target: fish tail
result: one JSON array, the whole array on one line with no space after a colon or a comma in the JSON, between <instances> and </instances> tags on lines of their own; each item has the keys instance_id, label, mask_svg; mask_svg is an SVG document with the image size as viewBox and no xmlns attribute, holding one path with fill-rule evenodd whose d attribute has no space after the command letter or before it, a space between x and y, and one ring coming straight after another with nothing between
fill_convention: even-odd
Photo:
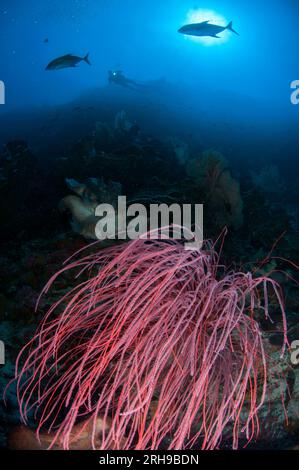
<instances>
[{"instance_id":1,"label":"fish tail","mask_svg":"<svg viewBox=\"0 0 299 470\"><path fill-rule=\"evenodd\" d=\"M227 25L226 29L227 29L238 35L240 34L236 32L233 28L233 23L232 21Z\"/></svg>"},{"instance_id":2,"label":"fish tail","mask_svg":"<svg viewBox=\"0 0 299 470\"><path fill-rule=\"evenodd\" d=\"M91 63L89 59L89 53L87 53L83 60L89 65L91 65Z\"/></svg>"}]
</instances>

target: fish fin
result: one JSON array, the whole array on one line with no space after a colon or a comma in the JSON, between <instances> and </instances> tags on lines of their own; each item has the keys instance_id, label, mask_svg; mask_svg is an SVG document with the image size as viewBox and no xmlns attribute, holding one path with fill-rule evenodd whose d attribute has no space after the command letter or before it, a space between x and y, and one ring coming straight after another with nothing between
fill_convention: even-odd
<instances>
[{"instance_id":1,"label":"fish fin","mask_svg":"<svg viewBox=\"0 0 299 470\"><path fill-rule=\"evenodd\" d=\"M231 31L237 35L239 35L239 33L238 33L234 30L232 26L233 26L233 22L232 21L227 25L226 29L230 30Z\"/></svg>"},{"instance_id":2,"label":"fish fin","mask_svg":"<svg viewBox=\"0 0 299 470\"><path fill-rule=\"evenodd\" d=\"M89 65L91 66L91 63L89 59L89 53L87 53L83 60Z\"/></svg>"},{"instance_id":3,"label":"fish fin","mask_svg":"<svg viewBox=\"0 0 299 470\"><path fill-rule=\"evenodd\" d=\"M216 38L221 38L221 37L215 34L216 35L212 35L211 37Z\"/></svg>"}]
</instances>

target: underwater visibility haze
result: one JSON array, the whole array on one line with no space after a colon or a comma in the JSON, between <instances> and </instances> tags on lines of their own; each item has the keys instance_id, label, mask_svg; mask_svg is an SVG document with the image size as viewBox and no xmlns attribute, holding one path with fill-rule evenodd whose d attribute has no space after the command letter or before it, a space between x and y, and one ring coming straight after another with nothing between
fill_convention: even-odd
<instances>
[{"instance_id":1,"label":"underwater visibility haze","mask_svg":"<svg viewBox=\"0 0 299 470\"><path fill-rule=\"evenodd\" d=\"M299 427L298 321L299 211L299 109L298 2L294 0L202 0L0 0L0 74L2 102L0 106L0 339L1 345L0 392L6 390L6 401L0 403L0 447L16 449L238 449L292 449L298 447ZM111 239L98 242L99 204L109 205L118 213L120 195L130 204L143 204L145 210L156 204L181 207L203 204L203 233L205 242L199 251L185 250L181 241ZM139 217L139 228L148 222L147 214ZM109 220L120 230L114 214Z\"/></svg>"}]
</instances>

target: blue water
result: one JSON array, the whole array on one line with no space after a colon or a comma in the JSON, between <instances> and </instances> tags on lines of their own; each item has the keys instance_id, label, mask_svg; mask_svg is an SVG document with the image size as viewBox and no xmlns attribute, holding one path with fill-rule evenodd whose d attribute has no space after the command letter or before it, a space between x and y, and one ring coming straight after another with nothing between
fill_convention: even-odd
<instances>
[{"instance_id":1,"label":"blue water","mask_svg":"<svg viewBox=\"0 0 299 470\"><path fill-rule=\"evenodd\" d=\"M231 159L240 163L263 158L282 162L286 155L296 163L299 108L290 103L290 83L299 77L298 41L297 34L299 7L297 0L206 1L172 0L36 0L21 1L13 0L0 0L0 78L6 85L6 105L0 107L0 144L16 136L30 139L38 154L47 140L47 135L39 136L34 122L42 120L39 113L53 113L54 106L67 105L81 99L98 105L98 116L86 114L76 126L84 131L106 110L111 113L126 106L145 129L155 133L161 131L161 120L165 134L175 134L187 140L189 135L203 147L214 146L231 155ZM176 31L190 18L190 11L211 12L223 19L223 25L231 20L240 36L227 32L227 41L207 45L187 38ZM120 69L129 77L139 82L157 84L143 93L136 94L107 87L107 73L109 69ZM46 72L45 67L51 60L68 53L83 56L90 52L91 67L82 62L77 68ZM55 124L59 141L63 142L63 136L56 128L69 126L66 108L59 123Z\"/></svg>"}]
</instances>

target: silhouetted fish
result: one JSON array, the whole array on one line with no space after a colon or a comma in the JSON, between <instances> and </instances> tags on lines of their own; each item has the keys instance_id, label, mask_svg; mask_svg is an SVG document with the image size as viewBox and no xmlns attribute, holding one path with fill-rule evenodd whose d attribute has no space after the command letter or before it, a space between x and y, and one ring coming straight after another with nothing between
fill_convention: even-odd
<instances>
[{"instance_id":1,"label":"silhouetted fish","mask_svg":"<svg viewBox=\"0 0 299 470\"><path fill-rule=\"evenodd\" d=\"M46 70L56 70L66 68L72 68L78 66L76 65L82 61L85 61L87 64L91 65L91 64L89 60L89 54L88 54L83 58L69 54L66 55L58 58L57 58L49 63L46 68Z\"/></svg>"},{"instance_id":2,"label":"silhouetted fish","mask_svg":"<svg viewBox=\"0 0 299 470\"><path fill-rule=\"evenodd\" d=\"M209 20L201 23L188 24L179 29L178 32L187 35L204 37L206 36L210 37L219 38L218 34L226 30L230 30L236 34L239 35L232 27L232 21L225 27L220 26L209 23Z\"/></svg>"}]
</instances>

